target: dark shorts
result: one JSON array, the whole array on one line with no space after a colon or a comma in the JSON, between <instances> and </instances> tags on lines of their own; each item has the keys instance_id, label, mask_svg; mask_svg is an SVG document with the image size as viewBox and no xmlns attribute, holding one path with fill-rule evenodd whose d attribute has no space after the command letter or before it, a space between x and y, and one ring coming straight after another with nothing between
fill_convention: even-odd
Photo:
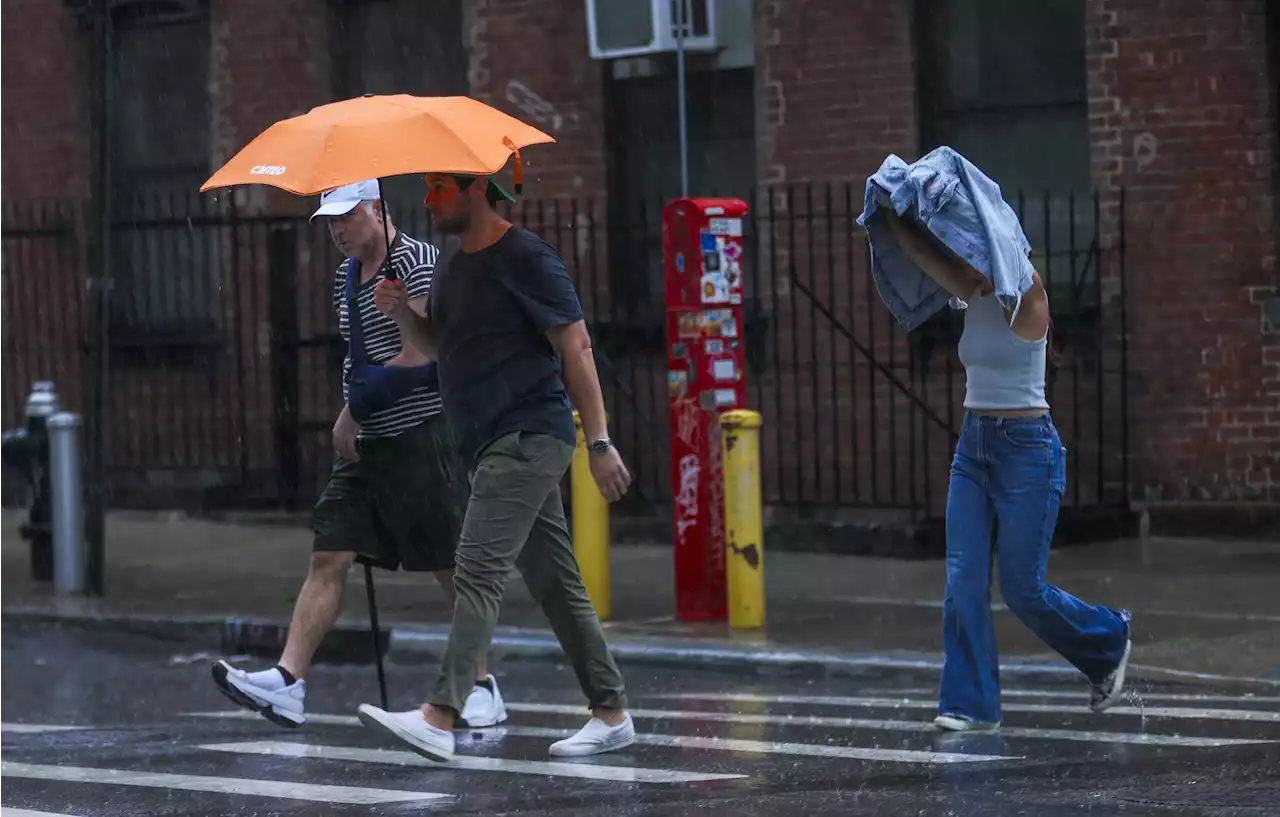
<instances>
[{"instance_id":1,"label":"dark shorts","mask_svg":"<svg viewBox=\"0 0 1280 817\"><path fill-rule=\"evenodd\" d=\"M393 570L435 571L452 568L469 496L467 475L459 459L454 438L443 415L437 414L415 427L393 437L365 439L358 441L359 461L337 458L326 488L316 506L313 519L314 551L351 551L376 566Z\"/></svg>"}]
</instances>

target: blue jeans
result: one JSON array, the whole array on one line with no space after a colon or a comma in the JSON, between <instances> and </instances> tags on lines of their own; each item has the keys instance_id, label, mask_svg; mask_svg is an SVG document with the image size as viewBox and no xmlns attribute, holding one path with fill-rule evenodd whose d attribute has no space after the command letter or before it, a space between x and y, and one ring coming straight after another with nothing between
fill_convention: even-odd
<instances>
[{"instance_id":1,"label":"blue jeans","mask_svg":"<svg viewBox=\"0 0 1280 817\"><path fill-rule=\"evenodd\" d=\"M1008 607L1029 629L1094 682L1099 682L1118 665L1129 637L1129 613L1085 603L1045 582L1044 575L1060 502L1066 486L1066 451L1048 413L1038 418L1005 418L967 414L952 466L946 518L947 546L947 585L943 622L945 659L939 694L939 713L963 716L984 724L1001 720L998 660L990 603L993 546L998 555L1001 593Z\"/></svg>"}]
</instances>

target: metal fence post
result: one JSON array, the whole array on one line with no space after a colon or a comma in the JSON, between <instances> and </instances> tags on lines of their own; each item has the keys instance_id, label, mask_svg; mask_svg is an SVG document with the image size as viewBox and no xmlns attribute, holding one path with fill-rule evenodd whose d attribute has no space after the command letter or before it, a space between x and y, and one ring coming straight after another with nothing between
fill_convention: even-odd
<instances>
[{"instance_id":1,"label":"metal fence post","mask_svg":"<svg viewBox=\"0 0 1280 817\"><path fill-rule=\"evenodd\" d=\"M50 451L54 578L54 588L57 593L80 594L87 590L87 555L84 536L83 482L81 476L81 452L79 438L81 418L74 413L60 412L50 417L47 423Z\"/></svg>"}]
</instances>

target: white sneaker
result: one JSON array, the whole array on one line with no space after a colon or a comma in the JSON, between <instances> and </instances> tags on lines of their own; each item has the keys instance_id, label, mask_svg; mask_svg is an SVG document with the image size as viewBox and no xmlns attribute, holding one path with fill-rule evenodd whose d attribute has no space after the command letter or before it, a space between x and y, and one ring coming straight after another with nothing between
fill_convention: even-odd
<instances>
[{"instance_id":1,"label":"white sneaker","mask_svg":"<svg viewBox=\"0 0 1280 817\"><path fill-rule=\"evenodd\" d=\"M468 728L478 729L495 726L507 720L508 715L497 682L493 675L489 673L486 677L493 690L477 684L468 696L461 713L461 718Z\"/></svg>"},{"instance_id":2,"label":"white sneaker","mask_svg":"<svg viewBox=\"0 0 1280 817\"><path fill-rule=\"evenodd\" d=\"M934 723L936 727L945 731L957 732L978 731L989 731L999 729L1000 722L991 723L977 722L964 716L951 714L943 714L935 718Z\"/></svg>"},{"instance_id":3,"label":"white sneaker","mask_svg":"<svg viewBox=\"0 0 1280 817\"><path fill-rule=\"evenodd\" d=\"M1116 668L1099 683L1092 686L1090 706L1091 710L1097 713L1103 712L1112 706L1121 696L1124 689L1126 672L1131 650L1131 640L1128 640L1121 658Z\"/></svg>"},{"instance_id":4,"label":"white sneaker","mask_svg":"<svg viewBox=\"0 0 1280 817\"><path fill-rule=\"evenodd\" d=\"M275 668L252 673L233 667L224 660L218 660L212 667L212 676L219 690L228 698L239 706L258 713L277 725L294 728L306 722L304 707L306 684L302 679L286 685L285 680Z\"/></svg>"},{"instance_id":5,"label":"white sneaker","mask_svg":"<svg viewBox=\"0 0 1280 817\"><path fill-rule=\"evenodd\" d=\"M634 744L636 735L633 721L629 713L621 724L611 727L599 719L594 717L575 735L552 744L549 749L549 755L563 757L578 757L598 754L623 748Z\"/></svg>"},{"instance_id":6,"label":"white sneaker","mask_svg":"<svg viewBox=\"0 0 1280 817\"><path fill-rule=\"evenodd\" d=\"M443 763L451 760L455 752L455 740L452 732L435 727L427 723L421 709L395 713L387 712L373 705L363 704L358 707L357 714L362 723L373 730L381 732L406 744L417 753L430 760Z\"/></svg>"}]
</instances>

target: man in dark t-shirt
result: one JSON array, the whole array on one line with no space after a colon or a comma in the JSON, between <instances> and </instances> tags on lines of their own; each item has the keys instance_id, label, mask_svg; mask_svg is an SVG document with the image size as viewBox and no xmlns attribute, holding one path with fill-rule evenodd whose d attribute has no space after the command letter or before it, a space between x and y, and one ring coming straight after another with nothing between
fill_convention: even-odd
<instances>
[{"instance_id":1,"label":"man in dark t-shirt","mask_svg":"<svg viewBox=\"0 0 1280 817\"><path fill-rule=\"evenodd\" d=\"M307 675L316 652L339 615L348 572L356 560L385 568L433 572L453 606L453 567L467 499L466 469L444 416L438 387L424 376L408 393L361 401L352 401L355 365L420 368L429 362L411 343L404 343L397 325L374 307L374 284L391 274L403 285L409 309L424 310L437 259L437 249L398 230L383 204L377 180L367 180L326 192L311 220L324 224L345 259L330 279L341 336L351 342L353 327L358 327L358 352L349 344L343 371L343 405L333 429L334 467L313 514L314 542L309 568L297 599L283 652L276 666L255 671L219 659L211 667L212 681L227 698L275 723L292 728L304 724ZM501 724L508 716L495 678L480 667L462 715L472 728ZM348 265L354 263L354 290L348 293Z\"/></svg>"},{"instance_id":2,"label":"man in dark t-shirt","mask_svg":"<svg viewBox=\"0 0 1280 817\"><path fill-rule=\"evenodd\" d=\"M454 236L437 268L425 315L405 307L407 294L401 281L380 281L373 295L378 308L395 320L404 339L438 362L444 412L459 439L460 453L471 469L471 495L456 556L454 620L435 691L423 708L394 714L367 704L358 709L362 722L403 742L430 759L444 761L453 757L455 723L492 637L507 576L517 566L551 624L590 704L593 717L580 732L551 746L553 756L580 756L615 750L634 743L635 729L626 707L623 682L584 587L573 549L558 487L572 460L577 435L571 406L578 409L590 451L590 469L606 500L617 501L628 489L631 477L608 437L602 396L580 303L560 255L539 237L500 218L492 206L507 194L490 178L427 174L427 205L441 231Z\"/></svg>"}]
</instances>

